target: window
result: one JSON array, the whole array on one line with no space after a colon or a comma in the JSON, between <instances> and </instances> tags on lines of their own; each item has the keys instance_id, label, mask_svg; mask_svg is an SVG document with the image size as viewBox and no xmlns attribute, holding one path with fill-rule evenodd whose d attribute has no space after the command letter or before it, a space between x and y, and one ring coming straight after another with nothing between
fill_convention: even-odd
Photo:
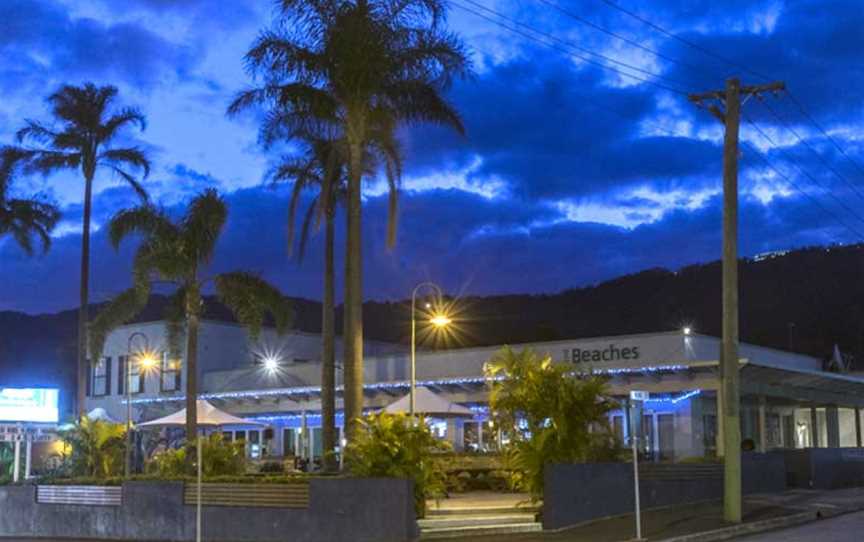
<instances>
[{"instance_id":1,"label":"window","mask_svg":"<svg viewBox=\"0 0 864 542\"><path fill-rule=\"evenodd\" d=\"M110 394L111 364L111 357L102 357L92 369L92 385L91 383L92 396L97 397L105 396Z\"/></svg>"},{"instance_id":2,"label":"window","mask_svg":"<svg viewBox=\"0 0 864 542\"><path fill-rule=\"evenodd\" d=\"M283 456L292 456L296 455L295 436L295 429L290 428L286 428L283 432Z\"/></svg>"},{"instance_id":3,"label":"window","mask_svg":"<svg viewBox=\"0 0 864 542\"><path fill-rule=\"evenodd\" d=\"M118 387L118 394L126 394L126 384L129 383L129 393L134 394L139 394L145 391L145 375L141 368L141 366L134 356L118 356Z\"/></svg>"},{"instance_id":4,"label":"window","mask_svg":"<svg viewBox=\"0 0 864 542\"><path fill-rule=\"evenodd\" d=\"M180 390L181 379L180 360L171 360L168 352L163 352L160 368L160 391L165 392L173 392Z\"/></svg>"}]
</instances>

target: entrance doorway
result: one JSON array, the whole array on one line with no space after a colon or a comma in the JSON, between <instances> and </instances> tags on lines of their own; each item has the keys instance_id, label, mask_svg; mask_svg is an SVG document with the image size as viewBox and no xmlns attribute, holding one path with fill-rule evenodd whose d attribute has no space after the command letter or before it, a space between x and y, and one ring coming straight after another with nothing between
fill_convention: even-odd
<instances>
[{"instance_id":1,"label":"entrance doorway","mask_svg":"<svg viewBox=\"0 0 864 542\"><path fill-rule=\"evenodd\" d=\"M674 414L658 414L657 416L659 455L659 460L670 460L674 458Z\"/></svg>"}]
</instances>

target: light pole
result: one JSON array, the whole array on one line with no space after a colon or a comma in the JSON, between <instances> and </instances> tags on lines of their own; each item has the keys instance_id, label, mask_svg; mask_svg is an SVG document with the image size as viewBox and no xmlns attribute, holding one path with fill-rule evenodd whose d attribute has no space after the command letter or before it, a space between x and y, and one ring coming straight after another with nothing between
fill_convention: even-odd
<instances>
[{"instance_id":1,"label":"light pole","mask_svg":"<svg viewBox=\"0 0 864 542\"><path fill-rule=\"evenodd\" d=\"M139 365L139 373L143 370L150 368L155 364L155 360L150 350L148 336L141 332L134 332L129 337L127 344L127 350L128 354L125 367L126 397L127 408L126 425L125 475L128 478L131 472L131 459L132 441L131 420L132 416L131 399L131 372L132 364L137 361ZM133 356L132 350L133 340L137 337L143 338L145 346L143 350L138 350L137 354Z\"/></svg>"},{"instance_id":2,"label":"light pole","mask_svg":"<svg viewBox=\"0 0 864 542\"><path fill-rule=\"evenodd\" d=\"M412 292L411 311L411 338L410 361L410 402L409 413L413 417L415 413L416 364L416 297L418 292L424 287L434 291L440 301L443 296L442 290L436 284L427 281L417 284ZM445 327L451 323L451 319L443 314L437 314L429 321L437 327Z\"/></svg>"}]
</instances>

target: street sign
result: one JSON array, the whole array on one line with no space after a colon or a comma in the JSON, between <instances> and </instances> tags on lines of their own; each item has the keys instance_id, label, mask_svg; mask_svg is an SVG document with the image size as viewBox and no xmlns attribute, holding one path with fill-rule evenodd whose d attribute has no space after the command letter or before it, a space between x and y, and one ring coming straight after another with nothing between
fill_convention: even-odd
<instances>
[{"instance_id":1,"label":"street sign","mask_svg":"<svg viewBox=\"0 0 864 542\"><path fill-rule=\"evenodd\" d=\"M647 401L649 398L649 392L645 391L641 391L631 390L630 393L630 399L633 401Z\"/></svg>"}]
</instances>

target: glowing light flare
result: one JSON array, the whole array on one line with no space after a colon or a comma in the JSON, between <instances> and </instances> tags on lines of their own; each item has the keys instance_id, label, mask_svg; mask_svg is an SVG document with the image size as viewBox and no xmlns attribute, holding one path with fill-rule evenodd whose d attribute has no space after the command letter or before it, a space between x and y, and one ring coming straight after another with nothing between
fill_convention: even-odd
<instances>
[{"instance_id":1,"label":"glowing light flare","mask_svg":"<svg viewBox=\"0 0 864 542\"><path fill-rule=\"evenodd\" d=\"M279 370L280 366L280 361L278 357L272 356L267 356L262 359L262 364L264 369L269 373L273 373Z\"/></svg>"},{"instance_id":2,"label":"glowing light flare","mask_svg":"<svg viewBox=\"0 0 864 542\"><path fill-rule=\"evenodd\" d=\"M147 350L136 353L136 358L140 370L146 372L155 368L159 364L159 359L156 352Z\"/></svg>"},{"instance_id":3,"label":"glowing light flare","mask_svg":"<svg viewBox=\"0 0 864 542\"><path fill-rule=\"evenodd\" d=\"M447 326L453 322L447 315L441 314L437 314L430 319L430 323L437 327L443 327Z\"/></svg>"}]
</instances>

